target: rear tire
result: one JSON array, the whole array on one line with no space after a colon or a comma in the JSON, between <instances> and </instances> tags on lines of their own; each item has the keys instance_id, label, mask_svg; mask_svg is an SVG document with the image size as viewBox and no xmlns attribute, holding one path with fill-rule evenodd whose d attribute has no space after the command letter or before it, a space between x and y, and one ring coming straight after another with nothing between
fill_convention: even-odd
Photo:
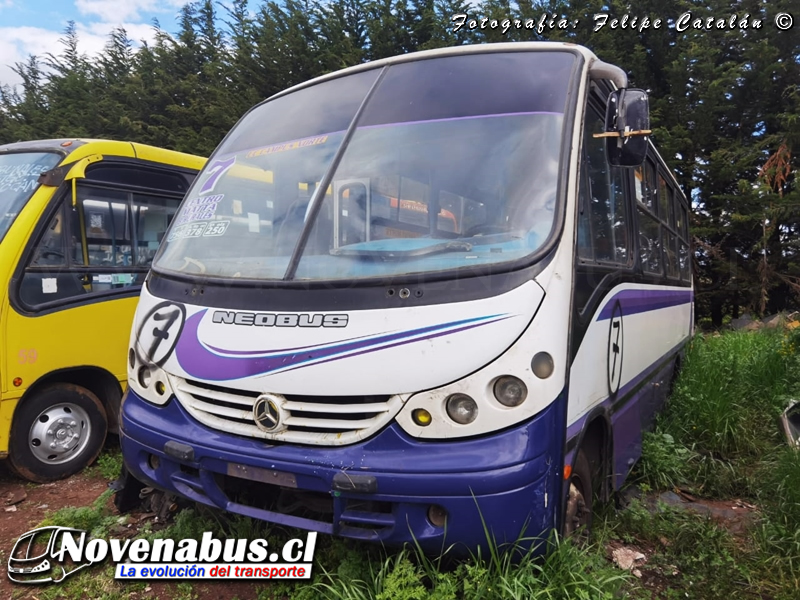
<instances>
[{"instance_id":1,"label":"rear tire","mask_svg":"<svg viewBox=\"0 0 800 600\"><path fill-rule=\"evenodd\" d=\"M577 454L569 480L569 488L563 528L564 537L571 537L579 541L588 541L592 523L593 497L593 489L592 474L590 464L582 448Z\"/></svg>"},{"instance_id":2,"label":"rear tire","mask_svg":"<svg viewBox=\"0 0 800 600\"><path fill-rule=\"evenodd\" d=\"M680 375L682 369L683 363L683 358L680 352L674 360L672 374L671 374L667 391L667 402L673 394L675 389L675 385Z\"/></svg>"},{"instance_id":3,"label":"rear tire","mask_svg":"<svg viewBox=\"0 0 800 600\"><path fill-rule=\"evenodd\" d=\"M9 463L13 471L23 478L35 482L42 483L65 478L81 470L95 460L103 447L107 432L107 418L105 409L99 399L87 389L71 384L57 384L45 388L22 400L15 410L11 430L9 448Z\"/></svg>"}]
</instances>

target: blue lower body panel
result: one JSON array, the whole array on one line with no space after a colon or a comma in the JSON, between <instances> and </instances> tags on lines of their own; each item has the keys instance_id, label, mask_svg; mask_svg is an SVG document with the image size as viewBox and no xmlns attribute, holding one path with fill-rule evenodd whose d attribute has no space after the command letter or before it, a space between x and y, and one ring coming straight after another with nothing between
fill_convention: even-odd
<instances>
[{"instance_id":1,"label":"blue lower body panel","mask_svg":"<svg viewBox=\"0 0 800 600\"><path fill-rule=\"evenodd\" d=\"M564 424L561 398L531 420L519 426L480 438L451 441L420 441L405 434L395 423L366 441L342 447L276 445L211 429L195 421L173 397L164 407L147 403L129 389L123 400L120 429L123 455L127 468L136 477L147 484L203 504L266 521L394 546L416 541L427 552L437 553L454 544L462 551L485 545L487 528L498 544L515 541L521 536L544 539L559 522ZM439 517L446 513L445 527Z\"/></svg>"}]
</instances>

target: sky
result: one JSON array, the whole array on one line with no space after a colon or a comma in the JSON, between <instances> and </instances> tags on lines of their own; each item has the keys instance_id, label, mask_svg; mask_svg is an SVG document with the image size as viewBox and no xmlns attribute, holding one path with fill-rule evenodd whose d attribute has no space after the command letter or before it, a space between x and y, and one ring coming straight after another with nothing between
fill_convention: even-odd
<instances>
[{"instance_id":1,"label":"sky","mask_svg":"<svg viewBox=\"0 0 800 600\"><path fill-rule=\"evenodd\" d=\"M179 8L189 0L0 0L0 85L14 85L20 83L20 79L11 68L15 63L25 61L30 54L42 56L49 52L58 54L62 47L59 42L69 21L75 21L79 39L79 49L90 56L101 51L108 39L108 34L114 27L123 26L131 40L137 43L143 39L151 41L153 37L153 20L157 19L162 29L171 33L176 31Z\"/></svg>"}]
</instances>

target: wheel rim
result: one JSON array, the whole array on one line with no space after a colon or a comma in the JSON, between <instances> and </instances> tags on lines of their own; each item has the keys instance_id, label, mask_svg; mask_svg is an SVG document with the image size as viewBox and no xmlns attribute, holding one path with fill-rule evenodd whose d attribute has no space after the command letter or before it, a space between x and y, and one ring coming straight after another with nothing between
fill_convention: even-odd
<instances>
[{"instance_id":1,"label":"wheel rim","mask_svg":"<svg viewBox=\"0 0 800 600\"><path fill-rule=\"evenodd\" d=\"M28 440L29 447L33 455L42 462L48 464L62 464L71 461L84 450L90 439L92 431L88 413L78 405L71 403L60 403L49 407L39 414L30 429Z\"/></svg>"},{"instance_id":2,"label":"wheel rim","mask_svg":"<svg viewBox=\"0 0 800 600\"><path fill-rule=\"evenodd\" d=\"M565 532L567 536L572 535L580 530L582 536L587 531L586 527L589 523L590 512L588 509L581 483L581 482L574 477L570 483L569 494L565 518Z\"/></svg>"}]
</instances>

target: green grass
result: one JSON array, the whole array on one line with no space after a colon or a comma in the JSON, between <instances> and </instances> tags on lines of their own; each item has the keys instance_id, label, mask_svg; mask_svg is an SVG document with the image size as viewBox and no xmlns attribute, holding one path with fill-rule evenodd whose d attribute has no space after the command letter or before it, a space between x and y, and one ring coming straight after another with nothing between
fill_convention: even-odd
<instances>
[{"instance_id":1,"label":"green grass","mask_svg":"<svg viewBox=\"0 0 800 600\"><path fill-rule=\"evenodd\" d=\"M676 385L667 409L660 418L655 433L645 437L639 473L647 484L656 488L691 484L694 492L713 497L730 495L755 499L759 494L760 469L765 459L783 447L785 443L777 421L792 396L800 398L800 360L795 350L800 334L768 330L757 332L734 332L695 339L688 349L684 369Z\"/></svg>"},{"instance_id":2,"label":"green grass","mask_svg":"<svg viewBox=\"0 0 800 600\"><path fill-rule=\"evenodd\" d=\"M108 481L112 481L116 479L120 476L122 465L122 456L119 447L105 448L91 468L91 473L96 474Z\"/></svg>"},{"instance_id":3,"label":"green grass","mask_svg":"<svg viewBox=\"0 0 800 600\"><path fill-rule=\"evenodd\" d=\"M604 535L656 547L660 558L677 566L682 576L662 598L682 597L684 593L697 598L765 597L781 600L800 597L800 453L788 448L779 425L779 417L792 397L800 400L800 361L797 351L800 332L760 331L698 337L689 347L684 368L665 412L660 416L655 432L644 437L643 457L636 469L640 484L658 491L677 487L707 499L744 499L759 506L752 528L734 537L718 524L694 514L665 508L654 514L637 504L607 519ZM669 540L669 547L663 547L661 540Z\"/></svg>"},{"instance_id":4,"label":"green grass","mask_svg":"<svg viewBox=\"0 0 800 600\"><path fill-rule=\"evenodd\" d=\"M359 559L356 551L352 550L333 569L323 568L310 587L296 587L289 597L293 600L304 600L313 598L367 600L448 600L531 599L536 600L585 599L615 599L629 576L611 567L596 546L580 548L569 541L553 538L550 551L544 559L527 555L520 560L511 560L512 553L490 552L488 558L477 557L443 568L441 564L408 547L398 552Z\"/></svg>"}]
</instances>

